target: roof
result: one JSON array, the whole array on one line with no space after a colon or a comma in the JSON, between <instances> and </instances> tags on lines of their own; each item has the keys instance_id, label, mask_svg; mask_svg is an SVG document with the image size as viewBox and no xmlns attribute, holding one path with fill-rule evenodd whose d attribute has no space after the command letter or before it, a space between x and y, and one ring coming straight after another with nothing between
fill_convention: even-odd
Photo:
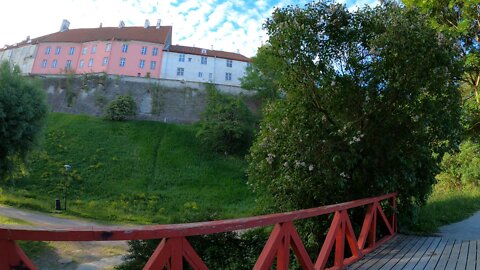
<instances>
[{"instance_id":1,"label":"roof","mask_svg":"<svg viewBox=\"0 0 480 270\"><path fill-rule=\"evenodd\" d=\"M116 27L88 28L72 29L62 32L58 32L32 39L29 42L23 41L12 46L7 46L7 49L24 46L31 44L36 44L46 42L66 42L81 43L93 41L105 41L109 40L128 41L134 40L155 43L165 44L172 30L172 26L161 26L158 30L155 25L146 28L142 27L124 27L120 28Z\"/></svg>"},{"instance_id":2,"label":"roof","mask_svg":"<svg viewBox=\"0 0 480 270\"><path fill-rule=\"evenodd\" d=\"M214 50L210 50L202 48L192 47L177 45L171 45L168 49L168 51L178 53L190 54L197 55L213 57L222 58L239 61L246 62L251 62L251 59L241 54L237 53L229 52ZM202 54L202 50L204 50L203 52Z\"/></svg>"}]
</instances>

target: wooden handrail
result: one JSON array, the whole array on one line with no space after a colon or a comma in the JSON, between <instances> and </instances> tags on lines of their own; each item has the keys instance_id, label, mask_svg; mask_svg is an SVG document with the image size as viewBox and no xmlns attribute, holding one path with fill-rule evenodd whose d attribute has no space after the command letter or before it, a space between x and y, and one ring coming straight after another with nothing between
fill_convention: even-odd
<instances>
[{"instance_id":1,"label":"wooden handrail","mask_svg":"<svg viewBox=\"0 0 480 270\"><path fill-rule=\"evenodd\" d=\"M266 265L258 269L269 269L269 260L275 256L270 253L279 246L278 239L287 237L298 258L302 260L302 265L306 269L323 269L335 241L339 243L346 237L349 243L353 256L344 260L344 254L335 256L335 266L342 266L357 260L377 246L379 242L387 240L396 233L396 217L394 212L388 219L379 203L388 199L391 203L391 207L396 208L396 192L385 195L325 206L289 212L235 219L181 224L174 224L139 226L99 226L77 227L36 227L0 226L0 250L9 250L4 254L0 253L0 270L11 270L5 266L12 267L21 261L32 269L35 268L14 241L20 240L31 241L97 241L130 240L163 239L150 261L157 262L159 258L172 258L166 253L179 248L178 254L186 258L191 266L200 265L198 269L203 269L204 264L188 243L185 237L248 229L275 225L271 236L257 262L257 265ZM308 263L303 246L292 221L335 213L332 224L316 264ZM357 240L354 234L347 210L362 206L368 206L361 232ZM387 226L389 234L380 241L376 241L376 233L377 213ZM336 253L341 253L344 247L342 243L336 245ZM147 264L146 269L153 269L161 264ZM284 253L289 254L290 245ZM157 250L160 255L156 256ZM8 256L13 258L3 258ZM180 269L174 267L170 269Z\"/></svg>"}]
</instances>

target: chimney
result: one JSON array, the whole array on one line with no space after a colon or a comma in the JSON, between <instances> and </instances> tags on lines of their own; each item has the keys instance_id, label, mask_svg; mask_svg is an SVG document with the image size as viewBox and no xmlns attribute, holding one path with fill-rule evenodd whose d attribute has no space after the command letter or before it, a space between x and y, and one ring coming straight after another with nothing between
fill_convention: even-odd
<instances>
[{"instance_id":1,"label":"chimney","mask_svg":"<svg viewBox=\"0 0 480 270\"><path fill-rule=\"evenodd\" d=\"M125 27L125 24L123 20L122 19L119 23L118 28L122 28Z\"/></svg>"},{"instance_id":2,"label":"chimney","mask_svg":"<svg viewBox=\"0 0 480 270\"><path fill-rule=\"evenodd\" d=\"M238 48L236 52L238 54L240 54L240 50Z\"/></svg>"},{"instance_id":3,"label":"chimney","mask_svg":"<svg viewBox=\"0 0 480 270\"><path fill-rule=\"evenodd\" d=\"M68 20L64 19L62 22L60 30L60 32L64 32L69 30L69 28L70 22Z\"/></svg>"},{"instance_id":4,"label":"chimney","mask_svg":"<svg viewBox=\"0 0 480 270\"><path fill-rule=\"evenodd\" d=\"M100 23L99 28L102 28L103 27L103 23Z\"/></svg>"},{"instance_id":5,"label":"chimney","mask_svg":"<svg viewBox=\"0 0 480 270\"><path fill-rule=\"evenodd\" d=\"M148 28L150 25L150 23L148 19L146 19L144 24L144 28Z\"/></svg>"},{"instance_id":6,"label":"chimney","mask_svg":"<svg viewBox=\"0 0 480 270\"><path fill-rule=\"evenodd\" d=\"M160 29L161 23L161 19L159 19L157 20L156 29Z\"/></svg>"}]
</instances>

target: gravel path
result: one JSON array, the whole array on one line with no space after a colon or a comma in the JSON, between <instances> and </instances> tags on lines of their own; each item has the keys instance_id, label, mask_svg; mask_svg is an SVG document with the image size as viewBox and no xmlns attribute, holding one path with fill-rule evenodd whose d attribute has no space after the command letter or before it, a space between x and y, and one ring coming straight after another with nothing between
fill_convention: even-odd
<instances>
[{"instance_id":1,"label":"gravel path","mask_svg":"<svg viewBox=\"0 0 480 270\"><path fill-rule=\"evenodd\" d=\"M445 238L449 238L463 240L480 240L480 210L470 217L462 221L455 223L443 226L439 228L439 235Z\"/></svg>"},{"instance_id":2,"label":"gravel path","mask_svg":"<svg viewBox=\"0 0 480 270\"><path fill-rule=\"evenodd\" d=\"M126 241L104 241L100 242L47 242L51 248L40 254L35 258L31 258L32 260L40 270L64 269L69 270L87 270L110 269L122 262L123 255L127 253L127 245ZM22 210L6 206L0 206L0 216L8 217L23 220L36 226L51 227L57 227L98 226L99 224L89 221L68 219L34 211Z\"/></svg>"}]
</instances>

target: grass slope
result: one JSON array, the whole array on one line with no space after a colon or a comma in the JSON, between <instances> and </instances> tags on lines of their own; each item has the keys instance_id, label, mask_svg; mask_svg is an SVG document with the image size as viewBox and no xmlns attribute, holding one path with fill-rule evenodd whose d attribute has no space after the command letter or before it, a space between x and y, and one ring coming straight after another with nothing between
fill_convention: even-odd
<instances>
[{"instance_id":1,"label":"grass slope","mask_svg":"<svg viewBox=\"0 0 480 270\"><path fill-rule=\"evenodd\" d=\"M68 214L103 220L140 223L165 223L178 222L184 219L193 220L197 217L214 216L218 218L225 218L243 216L250 214L254 206L253 196L246 186L244 172L246 164L243 159L236 157L225 157L206 153L195 136L196 127L141 121L112 122L93 117L52 113L49 118L42 147L30 155L30 175L7 185L0 194L0 203L46 211L53 211L55 197L63 198L63 184L66 178L63 164L71 164L73 168L68 175L70 183L68 190Z\"/></svg>"}]
</instances>

